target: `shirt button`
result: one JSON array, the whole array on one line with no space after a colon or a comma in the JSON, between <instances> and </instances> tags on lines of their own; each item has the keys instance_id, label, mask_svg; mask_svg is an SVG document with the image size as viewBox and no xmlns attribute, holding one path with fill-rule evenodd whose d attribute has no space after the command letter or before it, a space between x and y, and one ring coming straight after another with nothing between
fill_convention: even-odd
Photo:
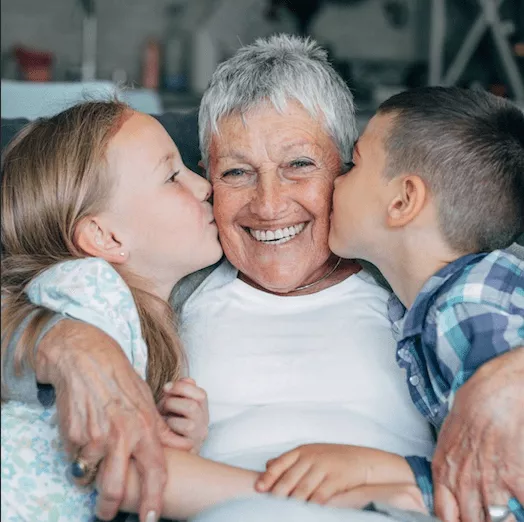
<instances>
[{"instance_id":1,"label":"shirt button","mask_svg":"<svg viewBox=\"0 0 524 522\"><path fill-rule=\"evenodd\" d=\"M409 361L410 358L408 350L404 348L403 348L399 350L399 355L402 360Z\"/></svg>"},{"instance_id":2,"label":"shirt button","mask_svg":"<svg viewBox=\"0 0 524 522\"><path fill-rule=\"evenodd\" d=\"M414 386L416 386L418 385L420 381L418 376L414 375L409 378L409 382Z\"/></svg>"}]
</instances>

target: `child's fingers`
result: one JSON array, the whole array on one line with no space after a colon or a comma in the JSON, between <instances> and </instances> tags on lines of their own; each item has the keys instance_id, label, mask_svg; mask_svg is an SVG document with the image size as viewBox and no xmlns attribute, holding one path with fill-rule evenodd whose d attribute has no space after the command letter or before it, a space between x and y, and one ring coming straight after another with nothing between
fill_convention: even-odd
<instances>
[{"instance_id":1,"label":"child's fingers","mask_svg":"<svg viewBox=\"0 0 524 522\"><path fill-rule=\"evenodd\" d=\"M323 481L310 497L309 500L314 503L321 504L321 505L325 504L333 497L338 493L340 493L345 490L336 480L328 477Z\"/></svg>"},{"instance_id":2,"label":"child's fingers","mask_svg":"<svg viewBox=\"0 0 524 522\"><path fill-rule=\"evenodd\" d=\"M162 415L163 416L167 414L169 412L167 412L165 407L166 395L163 395L160 399L157 404L157 409L161 416Z\"/></svg>"},{"instance_id":3,"label":"child's fingers","mask_svg":"<svg viewBox=\"0 0 524 522\"><path fill-rule=\"evenodd\" d=\"M283 473L297 461L299 456L298 452L291 451L267 462L266 467L266 471L262 473L256 482L255 487L258 492L266 492L270 490Z\"/></svg>"},{"instance_id":4,"label":"child's fingers","mask_svg":"<svg viewBox=\"0 0 524 522\"><path fill-rule=\"evenodd\" d=\"M169 447L180 450L185 451L191 451L194 445L193 441L173 431L170 434L169 443ZM167 418L166 421L167 423Z\"/></svg>"},{"instance_id":5,"label":"child's fingers","mask_svg":"<svg viewBox=\"0 0 524 522\"><path fill-rule=\"evenodd\" d=\"M192 438L194 432L196 427L194 421L181 417L174 416L170 416L166 418L166 422L172 431L184 437Z\"/></svg>"},{"instance_id":6,"label":"child's fingers","mask_svg":"<svg viewBox=\"0 0 524 522\"><path fill-rule=\"evenodd\" d=\"M286 497L290 496L292 492L311 470L311 463L299 459L295 464L291 466L288 470L283 473L270 490L273 495L281 497Z\"/></svg>"},{"instance_id":7,"label":"child's fingers","mask_svg":"<svg viewBox=\"0 0 524 522\"><path fill-rule=\"evenodd\" d=\"M194 419L200 416L201 412L201 407L199 403L192 399L177 397L166 398L164 405L164 411L169 414L174 414L189 418L193 418Z\"/></svg>"},{"instance_id":8,"label":"child's fingers","mask_svg":"<svg viewBox=\"0 0 524 522\"><path fill-rule=\"evenodd\" d=\"M290 496L299 500L308 500L312 495L321 485L326 478L326 473L323 471L312 467L302 478L290 494Z\"/></svg>"},{"instance_id":9,"label":"child's fingers","mask_svg":"<svg viewBox=\"0 0 524 522\"><path fill-rule=\"evenodd\" d=\"M197 386L194 382L190 382L186 380L179 380L170 387L169 388L166 393L172 396L179 396L189 398L195 400L199 402L204 402L208 399L205 390Z\"/></svg>"}]
</instances>

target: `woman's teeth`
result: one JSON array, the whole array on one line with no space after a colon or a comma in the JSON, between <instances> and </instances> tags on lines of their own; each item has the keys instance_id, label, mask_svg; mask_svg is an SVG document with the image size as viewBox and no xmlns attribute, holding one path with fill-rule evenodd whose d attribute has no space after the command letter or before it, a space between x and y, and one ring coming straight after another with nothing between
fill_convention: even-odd
<instances>
[{"instance_id":1,"label":"woman's teeth","mask_svg":"<svg viewBox=\"0 0 524 522\"><path fill-rule=\"evenodd\" d=\"M287 242L297 235L302 232L306 224L304 222L296 225L274 230L266 230L248 229L253 238L260 242L276 245Z\"/></svg>"}]
</instances>

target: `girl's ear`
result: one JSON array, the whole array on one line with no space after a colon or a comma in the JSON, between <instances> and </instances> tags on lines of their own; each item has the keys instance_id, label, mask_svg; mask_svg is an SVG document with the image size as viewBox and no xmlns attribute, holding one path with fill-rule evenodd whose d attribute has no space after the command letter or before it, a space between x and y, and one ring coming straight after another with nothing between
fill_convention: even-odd
<instances>
[{"instance_id":1,"label":"girl's ear","mask_svg":"<svg viewBox=\"0 0 524 522\"><path fill-rule=\"evenodd\" d=\"M80 249L90 256L101 258L111 263L120 264L124 263L127 259L128 253L123 250L122 245L109 230L105 229L102 222L99 218L90 216L82 219L75 229L75 242Z\"/></svg>"},{"instance_id":2,"label":"girl's ear","mask_svg":"<svg viewBox=\"0 0 524 522\"><path fill-rule=\"evenodd\" d=\"M417 175L408 175L399 180L397 193L388 206L388 215L387 217L388 225L393 228L403 227L415 219L424 207L427 197L427 188L421 177Z\"/></svg>"}]
</instances>

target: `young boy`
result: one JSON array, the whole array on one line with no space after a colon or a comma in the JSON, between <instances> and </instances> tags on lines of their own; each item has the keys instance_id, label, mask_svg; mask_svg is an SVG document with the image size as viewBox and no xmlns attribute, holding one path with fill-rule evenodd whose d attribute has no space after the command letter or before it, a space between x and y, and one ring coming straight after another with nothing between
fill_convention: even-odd
<instances>
[{"instance_id":1,"label":"young boy","mask_svg":"<svg viewBox=\"0 0 524 522\"><path fill-rule=\"evenodd\" d=\"M509 102L482 91L435 87L408 91L392 97L381 105L356 145L350 171L336 180L329 245L341 257L366 259L376 265L388 281L396 295L390 299L389 312L397 345L397 362L406 372L408 385L414 404L438 432L450 410L455 393L482 364L503 353L524 346L524 261L503 250L524 232L524 114ZM431 464L420 457L396 458L386 454L382 460L378 451L347 446L310 445L298 448L269 463L268 470L259 483L259 490L295 496L297 491L305 499L328 499L341 492L365 485L416 480L428 508L432 507ZM351 456L364 462L367 478L363 481L353 466L347 464ZM515 498L507 503L518 520L524 520L524 511Z\"/></svg>"}]
</instances>

